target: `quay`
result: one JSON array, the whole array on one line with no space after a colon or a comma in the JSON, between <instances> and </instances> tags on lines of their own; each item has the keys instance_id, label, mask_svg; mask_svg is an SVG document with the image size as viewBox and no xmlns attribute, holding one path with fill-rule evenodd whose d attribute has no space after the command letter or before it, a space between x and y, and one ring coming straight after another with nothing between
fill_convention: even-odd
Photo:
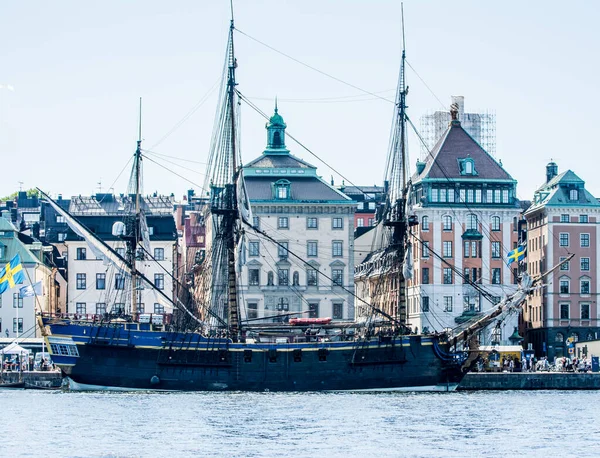
<instances>
[{"instance_id":1,"label":"quay","mask_svg":"<svg viewBox=\"0 0 600 458\"><path fill-rule=\"evenodd\" d=\"M477 390L587 390L600 389L600 373L546 372L496 372L490 373L480 372L471 372L466 375L458 387L458 390L466 391Z\"/></svg>"},{"instance_id":2,"label":"quay","mask_svg":"<svg viewBox=\"0 0 600 458\"><path fill-rule=\"evenodd\" d=\"M22 371L22 381L25 382L25 388L30 389L59 389L62 385L62 376L61 372L57 370L51 371ZM4 383L14 383L19 382L21 373L17 371L12 372L3 372L2 376Z\"/></svg>"}]
</instances>

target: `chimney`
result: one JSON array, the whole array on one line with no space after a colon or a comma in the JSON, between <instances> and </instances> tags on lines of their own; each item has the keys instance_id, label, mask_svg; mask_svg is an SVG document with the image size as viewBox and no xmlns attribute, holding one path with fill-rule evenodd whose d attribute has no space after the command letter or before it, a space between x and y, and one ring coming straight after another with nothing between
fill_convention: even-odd
<instances>
[{"instance_id":1,"label":"chimney","mask_svg":"<svg viewBox=\"0 0 600 458\"><path fill-rule=\"evenodd\" d=\"M558 167L556 163L551 160L551 162L547 164L546 169L546 184L556 176L558 175Z\"/></svg>"}]
</instances>

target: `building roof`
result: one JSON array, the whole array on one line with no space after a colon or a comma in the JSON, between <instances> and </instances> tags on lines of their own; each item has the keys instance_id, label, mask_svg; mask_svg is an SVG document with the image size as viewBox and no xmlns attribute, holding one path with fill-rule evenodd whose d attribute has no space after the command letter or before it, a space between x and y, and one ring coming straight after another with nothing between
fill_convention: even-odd
<instances>
[{"instance_id":1,"label":"building roof","mask_svg":"<svg viewBox=\"0 0 600 458\"><path fill-rule=\"evenodd\" d=\"M73 196L70 203L69 211L73 216L92 215L123 215L132 204L132 197L121 195L120 196L109 194L98 194L94 196ZM146 215L168 215L173 213L174 201L174 197L158 196L147 196L141 198L141 207Z\"/></svg>"},{"instance_id":2,"label":"building roof","mask_svg":"<svg viewBox=\"0 0 600 458\"><path fill-rule=\"evenodd\" d=\"M335 201L353 201L349 197L333 188L318 177L288 177L284 178L290 183L291 202L312 202ZM250 201L274 200L272 187L275 177L262 177L250 176L245 178L246 187ZM278 201L282 203L287 201ZM280 179L280 176L275 179Z\"/></svg>"},{"instance_id":3,"label":"building roof","mask_svg":"<svg viewBox=\"0 0 600 458\"><path fill-rule=\"evenodd\" d=\"M506 180L515 181L494 158L483 149L463 128L458 120L454 120L442 136L429 155L421 172L413 175L413 182L425 179L436 179L487 180ZM472 175L461 174L460 161L470 157L474 162L476 174Z\"/></svg>"},{"instance_id":4,"label":"building roof","mask_svg":"<svg viewBox=\"0 0 600 458\"><path fill-rule=\"evenodd\" d=\"M0 245L4 246L5 250L0 250L0 264L4 264L8 262L17 254L19 254L22 263L39 263L39 261L19 239L17 230L12 223L5 218L0 217L0 232L4 233L0 237Z\"/></svg>"},{"instance_id":5,"label":"building roof","mask_svg":"<svg viewBox=\"0 0 600 458\"><path fill-rule=\"evenodd\" d=\"M600 207L600 203L590 192L585 189L585 182L570 170L564 172L555 176L549 181L536 190L533 203L526 211L526 214L546 206L561 207L565 207L574 206L579 207L583 206L590 207ZM571 199L570 190L577 189L578 191L576 200Z\"/></svg>"}]
</instances>

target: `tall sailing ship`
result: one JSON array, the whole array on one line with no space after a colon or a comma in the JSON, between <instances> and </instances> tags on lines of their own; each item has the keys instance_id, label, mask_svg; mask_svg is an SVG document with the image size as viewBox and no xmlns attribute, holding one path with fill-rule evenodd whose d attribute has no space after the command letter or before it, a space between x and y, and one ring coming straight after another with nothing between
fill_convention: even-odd
<instances>
[{"instance_id":1,"label":"tall sailing ship","mask_svg":"<svg viewBox=\"0 0 600 458\"><path fill-rule=\"evenodd\" d=\"M245 188L237 125L240 94L237 88L232 19L229 35L225 69L208 170L210 194L205 214L207 248L200 266L203 275L195 285L195 301L174 300L158 290L163 300L171 302L177 319L169 324L139 319L135 284L153 288L153 282L136 268L136 253L146 245L147 227L139 200L141 177L141 142L137 147L132 175L130 218L113 230L127 245L125 257L99 239L71 214L45 196L76 233L85 239L97 255L117 268L131 280L131 305L125 313L104 315L92 320L70 317L44 316L40 319L53 360L69 378L72 387L78 389L237 390L264 391L381 390L432 390L449 391L456 388L472 359L461 349L475 346L473 336L497 316L519 304L532 287L532 280L525 276L524 287L453 337L445 334L412 334L406 316L405 282L411 275L409 228L415 223L407 212L406 114L405 55L403 51L392 133L386 170L387 202L376 229L374 252L356 269L360 290L356 298L358 321L341 325L299 316L260 333L260 325L241 318L238 269L242 262L246 232L251 231L277 243L269 234L252 225L251 209Z\"/></svg>"}]
</instances>

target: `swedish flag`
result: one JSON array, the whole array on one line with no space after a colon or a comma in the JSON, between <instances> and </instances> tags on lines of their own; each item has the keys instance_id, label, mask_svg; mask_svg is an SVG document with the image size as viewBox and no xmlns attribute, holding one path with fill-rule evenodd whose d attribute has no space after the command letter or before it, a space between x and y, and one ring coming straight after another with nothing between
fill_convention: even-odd
<instances>
[{"instance_id":1,"label":"swedish flag","mask_svg":"<svg viewBox=\"0 0 600 458\"><path fill-rule=\"evenodd\" d=\"M514 262L522 260L524 258L526 251L526 249L525 245L519 245L516 249L508 253L507 258L508 256L508 265L512 264Z\"/></svg>"},{"instance_id":2,"label":"swedish flag","mask_svg":"<svg viewBox=\"0 0 600 458\"><path fill-rule=\"evenodd\" d=\"M24 281L24 274L19 254L16 254L9 263L6 264L0 271L0 295L9 288L13 288L17 284L22 284Z\"/></svg>"}]
</instances>

